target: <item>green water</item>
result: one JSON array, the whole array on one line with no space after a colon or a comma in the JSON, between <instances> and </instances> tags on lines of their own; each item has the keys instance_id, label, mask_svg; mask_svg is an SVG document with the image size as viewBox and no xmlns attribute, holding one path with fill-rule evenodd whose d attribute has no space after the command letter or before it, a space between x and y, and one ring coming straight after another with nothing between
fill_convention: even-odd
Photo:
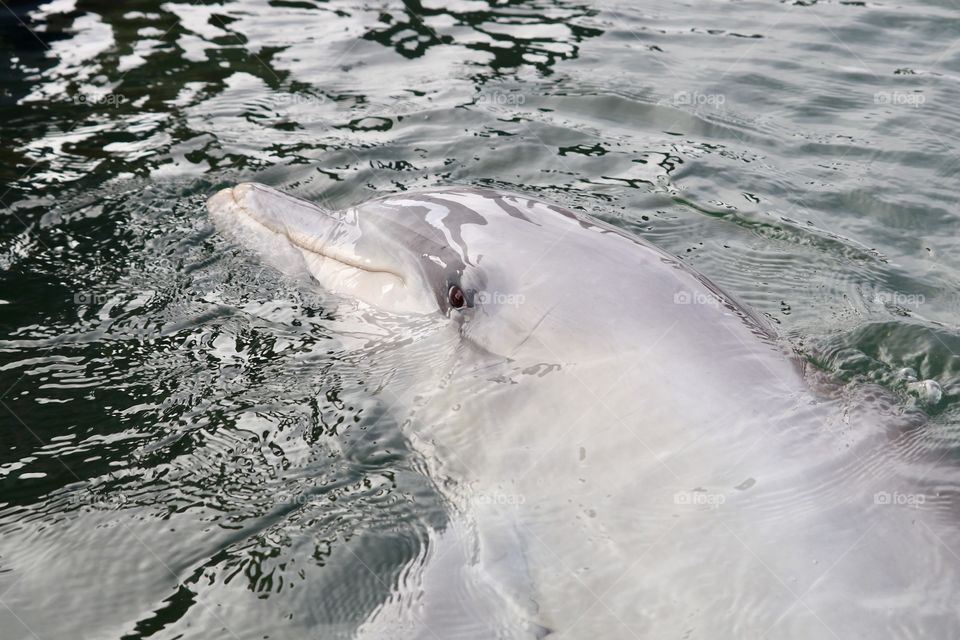
<instances>
[{"instance_id":1,"label":"green water","mask_svg":"<svg viewBox=\"0 0 960 640\"><path fill-rule=\"evenodd\" d=\"M282 279L215 233L202 208L207 195L239 180L258 180L337 208L386 192L436 185L485 185L533 194L625 227L679 256L772 321L801 354L844 380L879 382L931 415L931 426L947 434L959 422L960 370L957 129L960 122L960 16L953 2L618 2L484 1L366 3L306 0L117 3L60 0L0 7L0 303L0 638L334 638L384 598L384 585L356 562L392 571L418 552L421 519L437 516L435 489L419 474L386 407L355 376L322 295ZM942 395L912 381L934 380Z\"/></svg>"}]
</instances>

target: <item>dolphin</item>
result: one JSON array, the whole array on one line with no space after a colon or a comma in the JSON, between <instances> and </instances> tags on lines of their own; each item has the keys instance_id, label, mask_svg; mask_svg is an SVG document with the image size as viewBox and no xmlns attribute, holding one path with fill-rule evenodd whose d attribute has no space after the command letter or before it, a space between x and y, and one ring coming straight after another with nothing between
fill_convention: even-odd
<instances>
[{"instance_id":1,"label":"dolphin","mask_svg":"<svg viewBox=\"0 0 960 640\"><path fill-rule=\"evenodd\" d=\"M422 638L792 638L960 637L960 535L954 521L955 499L927 480L931 468L956 476L928 445L924 416L908 411L878 387L838 384L804 364L759 316L678 259L616 226L525 195L470 186L389 194L336 212L261 184L243 183L211 196L207 207L216 224L278 268L308 277L361 319L382 328L359 359L379 383L450 507L450 525L432 534L430 547L401 586L360 628L357 637Z\"/></svg>"}]
</instances>

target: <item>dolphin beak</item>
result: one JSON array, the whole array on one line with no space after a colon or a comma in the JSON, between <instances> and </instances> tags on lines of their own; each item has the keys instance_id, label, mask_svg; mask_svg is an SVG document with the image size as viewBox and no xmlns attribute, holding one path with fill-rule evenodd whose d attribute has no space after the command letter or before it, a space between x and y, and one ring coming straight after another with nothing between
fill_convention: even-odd
<instances>
[{"instance_id":1,"label":"dolphin beak","mask_svg":"<svg viewBox=\"0 0 960 640\"><path fill-rule=\"evenodd\" d=\"M331 213L314 204L264 185L255 183L243 183L224 189L209 198L207 206L211 214L226 213L242 216L278 234L286 236L292 243L306 250L316 243L308 238L333 240L346 231L346 225Z\"/></svg>"},{"instance_id":2,"label":"dolphin beak","mask_svg":"<svg viewBox=\"0 0 960 640\"><path fill-rule=\"evenodd\" d=\"M209 212L214 213L224 212L231 207L239 206L236 198L234 195L234 191L237 187L246 185L250 183L243 183L243 185L238 185L235 187L229 187L221 190L207 199L207 208Z\"/></svg>"},{"instance_id":3,"label":"dolphin beak","mask_svg":"<svg viewBox=\"0 0 960 640\"><path fill-rule=\"evenodd\" d=\"M236 221L250 228L266 230L285 238L294 247L306 253L336 261L356 269L371 271L390 271L374 264L370 258L361 256L355 251L360 234L357 224L307 201L258 183L242 183L233 187L223 189L208 199L207 208L213 217Z\"/></svg>"},{"instance_id":4,"label":"dolphin beak","mask_svg":"<svg viewBox=\"0 0 960 640\"><path fill-rule=\"evenodd\" d=\"M275 263L284 271L293 270L278 265L299 262L324 288L392 309L422 313L436 311L436 303L432 295L417 291L420 287L408 287L402 261L384 249L375 228L368 222L362 235L360 222L354 211L331 212L310 202L258 183L243 183L221 190L208 199L207 208L215 222L242 242L258 249L264 258Z\"/></svg>"}]
</instances>

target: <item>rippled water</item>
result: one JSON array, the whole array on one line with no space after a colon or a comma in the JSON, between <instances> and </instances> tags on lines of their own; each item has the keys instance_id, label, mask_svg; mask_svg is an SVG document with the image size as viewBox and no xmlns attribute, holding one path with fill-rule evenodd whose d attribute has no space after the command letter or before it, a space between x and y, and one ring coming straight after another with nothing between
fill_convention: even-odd
<instances>
[{"instance_id":1,"label":"rippled water","mask_svg":"<svg viewBox=\"0 0 960 640\"><path fill-rule=\"evenodd\" d=\"M960 383L956 188L960 115L960 18L952 2L635 2L485 1L361 3L311 0L107 3L59 0L13 4L1 12L0 279L0 635L4 638L266 638L340 637L385 599L388 585L424 547L426 525L444 520L442 500L383 400L360 374L355 357L364 331L343 321L323 293L274 272L214 231L202 205L215 188L255 179L338 208L390 191L453 183L492 186L540 196L631 230L675 254L770 319L802 355L845 382L876 381L929 415L930 445L954 457ZM959 488L945 478L936 490L953 496Z\"/></svg>"}]
</instances>

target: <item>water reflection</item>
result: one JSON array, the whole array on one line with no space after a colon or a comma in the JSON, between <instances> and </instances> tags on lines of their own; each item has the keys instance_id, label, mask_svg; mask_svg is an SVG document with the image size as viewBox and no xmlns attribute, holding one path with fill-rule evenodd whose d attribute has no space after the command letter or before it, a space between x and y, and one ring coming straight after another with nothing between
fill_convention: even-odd
<instances>
[{"instance_id":1,"label":"water reflection","mask_svg":"<svg viewBox=\"0 0 960 640\"><path fill-rule=\"evenodd\" d=\"M587 25L588 20L599 13L596 9L584 4L518 0L500 3L470 2L455 2L442 7L424 6L420 1L410 0L399 11L385 10L378 18L384 26L368 31L364 37L394 49L403 56L413 59L422 56L432 47L439 45L455 45L486 54L487 59L478 65L477 79L519 72L522 67L531 66L545 76L552 73L552 67L559 61L577 57L580 43L585 39L602 35L602 30Z\"/></svg>"}]
</instances>

